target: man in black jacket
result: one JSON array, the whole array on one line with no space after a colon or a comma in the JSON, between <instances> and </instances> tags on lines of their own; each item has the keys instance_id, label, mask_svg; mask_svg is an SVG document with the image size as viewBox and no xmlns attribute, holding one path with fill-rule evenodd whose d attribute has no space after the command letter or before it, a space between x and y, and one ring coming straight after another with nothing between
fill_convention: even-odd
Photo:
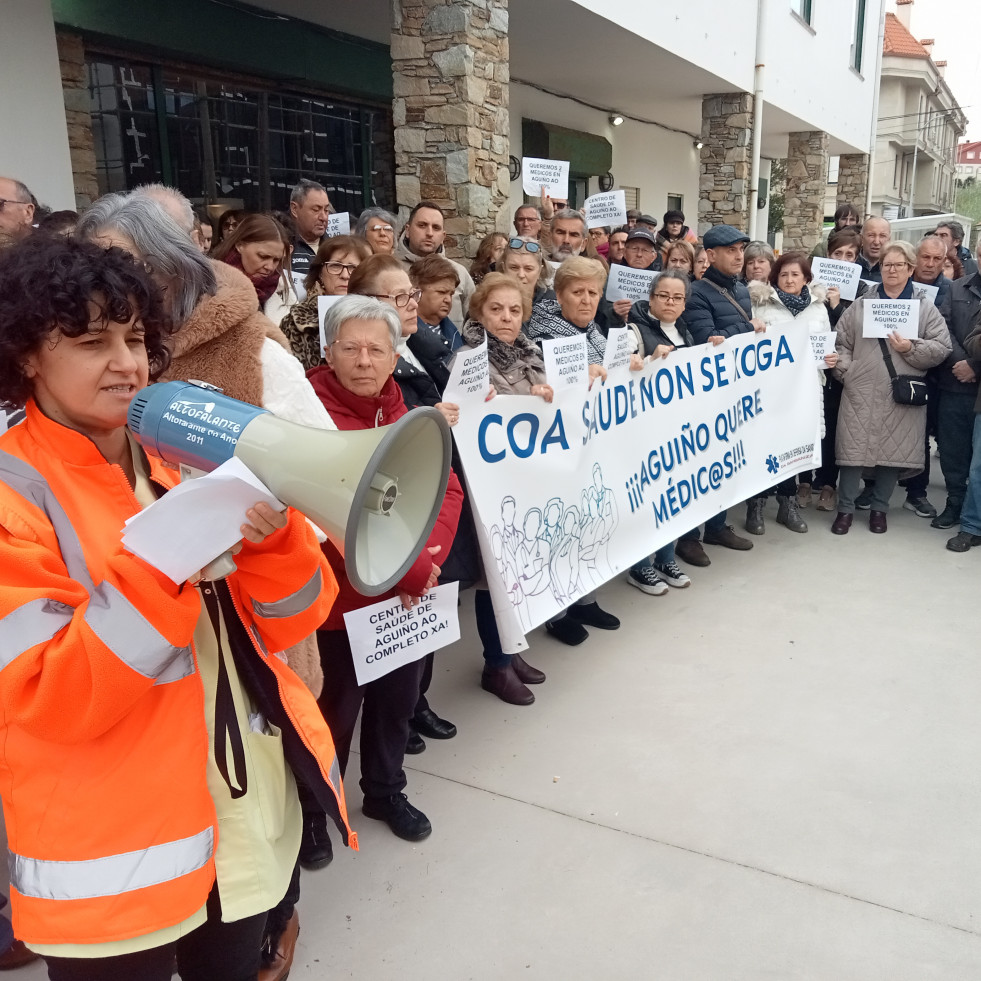
<instances>
[{"instance_id":1,"label":"man in black jacket","mask_svg":"<svg viewBox=\"0 0 981 981\"><path fill-rule=\"evenodd\" d=\"M747 287L739 281L743 263L743 253L750 238L732 225L716 225L705 234L703 241L710 264L702 279L693 284L685 312L685 322L696 344L707 343L712 336L728 337L739 333L764 329L762 322L752 318L752 308ZM738 550L747 550L753 547L752 542L739 536L726 523L727 512L723 510L705 523L704 542ZM679 539L676 546L676 554L691 565L708 566L710 561L699 540L699 529L695 528Z\"/></svg>"},{"instance_id":2,"label":"man in black jacket","mask_svg":"<svg viewBox=\"0 0 981 981\"><path fill-rule=\"evenodd\" d=\"M981 394L975 403L971 460L966 494L960 516L960 532L947 542L947 549L957 552L965 552L981 544ZM962 348L968 360L977 368L981 362L981 321L977 314L978 306L976 301L981 299L981 294L971 291L975 301L975 311L970 332L963 341ZM970 279L977 288L978 273ZM954 285L963 284L963 278Z\"/></svg>"}]
</instances>

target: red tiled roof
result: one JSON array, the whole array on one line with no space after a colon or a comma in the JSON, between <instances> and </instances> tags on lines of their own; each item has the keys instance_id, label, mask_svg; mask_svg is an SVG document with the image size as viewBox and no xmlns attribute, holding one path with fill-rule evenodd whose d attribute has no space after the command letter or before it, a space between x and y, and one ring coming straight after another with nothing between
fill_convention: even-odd
<instances>
[{"instance_id":1,"label":"red tiled roof","mask_svg":"<svg viewBox=\"0 0 981 981\"><path fill-rule=\"evenodd\" d=\"M928 52L901 22L895 14L890 12L886 14L883 53L887 55L906 57L929 58Z\"/></svg>"},{"instance_id":2,"label":"red tiled roof","mask_svg":"<svg viewBox=\"0 0 981 981\"><path fill-rule=\"evenodd\" d=\"M957 148L957 163L967 163L968 159L966 155L969 151L975 154L981 153L981 141L967 142L959 144ZM971 159L978 160L977 156Z\"/></svg>"}]
</instances>

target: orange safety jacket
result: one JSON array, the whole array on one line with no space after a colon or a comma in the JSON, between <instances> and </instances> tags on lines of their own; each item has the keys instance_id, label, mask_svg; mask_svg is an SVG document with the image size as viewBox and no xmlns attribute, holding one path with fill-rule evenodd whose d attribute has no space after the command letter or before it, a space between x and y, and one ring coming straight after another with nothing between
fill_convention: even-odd
<instances>
[{"instance_id":1,"label":"orange safety jacket","mask_svg":"<svg viewBox=\"0 0 981 981\"><path fill-rule=\"evenodd\" d=\"M141 508L121 467L109 464L89 439L48 419L29 401L26 421L0 437L0 788L9 845L13 923L18 938L41 944L108 942L143 935L180 922L202 907L215 880L216 815L206 782L209 748L203 689L192 641L201 606L197 589L174 583L119 544L123 523ZM314 631L327 615L338 588L306 520L292 511L287 525L256 547L246 542L226 583L241 624L226 615L229 631L248 637L246 663L236 665L258 708L282 731L287 762L312 790L355 850L358 841L350 829L331 735L309 690L276 654ZM150 480L164 491L178 481L177 473L148 457Z\"/></svg>"}]
</instances>

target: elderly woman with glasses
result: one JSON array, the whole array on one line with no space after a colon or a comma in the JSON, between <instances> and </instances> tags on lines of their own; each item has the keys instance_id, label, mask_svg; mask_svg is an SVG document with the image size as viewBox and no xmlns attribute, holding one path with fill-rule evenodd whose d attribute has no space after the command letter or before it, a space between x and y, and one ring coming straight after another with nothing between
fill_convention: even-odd
<instances>
[{"instance_id":1,"label":"elderly woman with glasses","mask_svg":"<svg viewBox=\"0 0 981 981\"><path fill-rule=\"evenodd\" d=\"M305 280L306 298L294 306L281 322L280 327L288 339L294 354L307 370L323 363L318 312L320 296L342 296L347 294L350 280L359 264L372 254L368 244L357 236L338 235L328 239L320 246Z\"/></svg>"},{"instance_id":2,"label":"elderly woman with glasses","mask_svg":"<svg viewBox=\"0 0 981 981\"><path fill-rule=\"evenodd\" d=\"M847 535L852 523L863 470L874 470L869 530L880 534L886 532L889 500L903 471L914 474L923 469L926 414L925 404L900 404L894 399L893 375L922 379L929 369L943 363L953 348L944 319L923 291L913 288L912 276L917 257L910 243L896 241L885 244L880 257L882 282L854 301L837 324L837 363L832 370L843 386L836 441L836 456L840 471L837 515L831 529L834 534ZM863 330L866 306L882 299L919 300L916 337L908 338L893 330L885 339L866 337Z\"/></svg>"},{"instance_id":3,"label":"elderly woman with glasses","mask_svg":"<svg viewBox=\"0 0 981 981\"><path fill-rule=\"evenodd\" d=\"M395 247L395 231L397 224L395 217L390 213L382 208L373 207L364 210L360 215L355 227L354 234L363 237L367 242L373 254L393 254Z\"/></svg>"},{"instance_id":4,"label":"elderly woman with glasses","mask_svg":"<svg viewBox=\"0 0 981 981\"><path fill-rule=\"evenodd\" d=\"M343 614L378 601L358 594L346 577L343 558L329 542L322 546L340 586L339 596L317 636L325 678L329 678L318 701L333 734L342 776L345 772L358 714L362 716L360 735L361 788L364 794L363 814L386 823L395 835L409 841L420 841L432 832L428 817L410 803L403 792L407 782L403 767L410 721L416 710L426 659L422 658L359 687ZM308 375L323 404L342 430L369 429L390 424L409 411L393 374L400 359L398 350L403 340L402 311L417 301L400 305L399 298L413 295L407 282L395 282L382 273L371 288L391 294L385 300L353 294L335 304L325 318L326 365L312 370ZM463 499L462 488L453 471L435 528L419 558L389 596L400 595L406 608L438 582L440 567L454 539ZM368 262L388 259L379 255Z\"/></svg>"}]
</instances>

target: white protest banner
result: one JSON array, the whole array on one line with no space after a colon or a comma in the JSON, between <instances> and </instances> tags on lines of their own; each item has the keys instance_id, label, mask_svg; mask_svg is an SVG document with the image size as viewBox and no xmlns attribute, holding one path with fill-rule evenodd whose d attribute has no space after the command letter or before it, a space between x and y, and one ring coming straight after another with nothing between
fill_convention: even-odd
<instances>
[{"instance_id":1,"label":"white protest banner","mask_svg":"<svg viewBox=\"0 0 981 981\"><path fill-rule=\"evenodd\" d=\"M914 340L918 335L919 323L919 300L870 299L864 302L863 338L884 338L897 330L901 336Z\"/></svg>"},{"instance_id":2,"label":"white protest banner","mask_svg":"<svg viewBox=\"0 0 981 981\"><path fill-rule=\"evenodd\" d=\"M923 290L927 295L928 301L935 303L940 287L913 281L912 285L914 289Z\"/></svg>"},{"instance_id":3,"label":"white protest banner","mask_svg":"<svg viewBox=\"0 0 981 981\"><path fill-rule=\"evenodd\" d=\"M775 324L764 334L741 333L716 349L705 344L679 350L619 379L592 388L558 391L552 404L531 396L501 396L484 405L481 412L463 414L452 432L465 470L487 578L504 644L520 643L524 634L638 561L710 517L820 462L819 427L820 390L807 332Z\"/></svg>"},{"instance_id":4,"label":"white protest banner","mask_svg":"<svg viewBox=\"0 0 981 981\"><path fill-rule=\"evenodd\" d=\"M343 212L330 215L328 218L328 223L326 232L327 236L332 237L338 235L346 235L350 234L350 216L349 212Z\"/></svg>"},{"instance_id":5,"label":"white protest banner","mask_svg":"<svg viewBox=\"0 0 981 981\"><path fill-rule=\"evenodd\" d=\"M626 213L625 192L621 190L596 194L586 198L584 205L585 215L588 228L607 226L613 227L626 224Z\"/></svg>"},{"instance_id":6,"label":"white protest banner","mask_svg":"<svg viewBox=\"0 0 981 981\"><path fill-rule=\"evenodd\" d=\"M318 316L321 354L325 357L325 339L324 322L326 314L333 305L343 298L343 295L333 296L326 296L320 295L317 299Z\"/></svg>"},{"instance_id":7,"label":"white protest banner","mask_svg":"<svg viewBox=\"0 0 981 981\"><path fill-rule=\"evenodd\" d=\"M626 327L612 327L608 334L603 365L608 372L628 366L631 360L633 335L631 330Z\"/></svg>"},{"instance_id":8,"label":"white protest banner","mask_svg":"<svg viewBox=\"0 0 981 981\"><path fill-rule=\"evenodd\" d=\"M820 257L815 257L811 259L813 279L829 287L837 287L842 300L855 300L862 269L858 264Z\"/></svg>"},{"instance_id":9,"label":"white protest banner","mask_svg":"<svg viewBox=\"0 0 981 981\"><path fill-rule=\"evenodd\" d=\"M628 299L634 302L649 299L651 284L658 275L657 271L642 270L620 265L611 265L606 288L606 299L613 301L624 299Z\"/></svg>"},{"instance_id":10,"label":"white protest banner","mask_svg":"<svg viewBox=\"0 0 981 981\"><path fill-rule=\"evenodd\" d=\"M824 359L829 355L835 353L836 340L837 336L836 331L821 331L810 333L811 346L815 364L820 369L826 369L827 365Z\"/></svg>"},{"instance_id":11,"label":"white protest banner","mask_svg":"<svg viewBox=\"0 0 981 981\"><path fill-rule=\"evenodd\" d=\"M524 193L535 198L540 197L543 187L548 196L562 200L568 200L568 184L570 165L569 161L560 161L538 158L522 157L522 181Z\"/></svg>"},{"instance_id":12,"label":"white protest banner","mask_svg":"<svg viewBox=\"0 0 981 981\"><path fill-rule=\"evenodd\" d=\"M547 382L556 392L570 388L589 387L589 367L586 340L584 334L573 337L563 337L551 339L543 339L541 343Z\"/></svg>"},{"instance_id":13,"label":"white protest banner","mask_svg":"<svg viewBox=\"0 0 981 981\"><path fill-rule=\"evenodd\" d=\"M397 597L343 614L350 643L358 685L362 686L460 639L458 608L458 581L436 587L422 597L420 603L406 611Z\"/></svg>"},{"instance_id":14,"label":"white protest banner","mask_svg":"<svg viewBox=\"0 0 981 981\"><path fill-rule=\"evenodd\" d=\"M490 384L487 350L487 342L486 338L477 348L458 351L452 364L448 381L445 387L442 401L459 405L472 400L482 401L488 396Z\"/></svg>"}]
</instances>

